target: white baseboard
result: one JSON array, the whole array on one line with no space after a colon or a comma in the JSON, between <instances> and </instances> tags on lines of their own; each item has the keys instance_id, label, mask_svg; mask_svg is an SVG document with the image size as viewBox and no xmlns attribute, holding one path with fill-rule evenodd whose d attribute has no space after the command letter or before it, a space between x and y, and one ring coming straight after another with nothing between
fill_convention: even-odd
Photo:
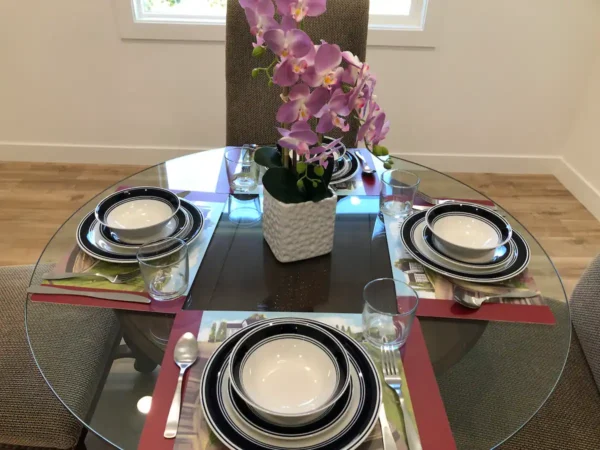
<instances>
[{"instance_id":1,"label":"white baseboard","mask_svg":"<svg viewBox=\"0 0 600 450\"><path fill-rule=\"evenodd\" d=\"M546 156L530 155L492 155L470 154L431 154L409 153L394 153L395 156L423 165L442 172L468 172L491 173L530 174L552 174L561 160L560 156L544 155Z\"/></svg>"},{"instance_id":2,"label":"white baseboard","mask_svg":"<svg viewBox=\"0 0 600 450\"><path fill-rule=\"evenodd\" d=\"M600 221L600 191L596 188L573 167L573 166L563 159L561 159L561 164L558 165L554 174L557 178L575 197L580 202Z\"/></svg>"},{"instance_id":3,"label":"white baseboard","mask_svg":"<svg viewBox=\"0 0 600 450\"><path fill-rule=\"evenodd\" d=\"M466 172L532 174L554 174L592 214L600 220L600 192L576 170L560 156L516 155L444 154L397 153L393 155L444 172ZM172 147L90 145L72 144L11 142L0 142L0 161L62 162L67 163L150 165L207 149L207 147L186 147L182 148Z\"/></svg>"}]
</instances>

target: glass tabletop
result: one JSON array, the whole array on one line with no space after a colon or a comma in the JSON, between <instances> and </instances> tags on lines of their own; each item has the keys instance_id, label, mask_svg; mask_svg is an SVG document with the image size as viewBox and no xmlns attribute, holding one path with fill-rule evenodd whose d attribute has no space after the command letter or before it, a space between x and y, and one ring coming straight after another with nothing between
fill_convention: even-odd
<instances>
[{"instance_id":1,"label":"glass tabletop","mask_svg":"<svg viewBox=\"0 0 600 450\"><path fill-rule=\"evenodd\" d=\"M552 391L561 374L569 348L571 328L568 305L560 278L548 256L530 233L498 205L499 212L525 237L531 249L530 272L557 320L555 326L467 320L421 318L422 327L446 411L458 448L471 449L495 447L519 430L538 410ZM362 288L372 279L392 276L384 225L378 215L378 197L366 196L359 181L338 200L333 251L329 255L296 263L282 264L276 261L263 238L260 220L239 220L240 214L260 207L260 195L230 195L185 304L186 309L360 313L362 309ZM141 434L174 316L40 302L28 300L26 307L27 334L34 357L49 386L70 411L92 431L119 449L136 449ZM168 161L134 175L100 193L69 218L47 245L36 266L31 283L40 283L41 276L65 258L74 248L76 227L101 199L121 186L160 186L174 190L225 193L222 176L223 149L216 149ZM397 158L394 167L412 171L421 178L420 190L435 198L486 199L483 195L449 176Z\"/></svg>"}]
</instances>

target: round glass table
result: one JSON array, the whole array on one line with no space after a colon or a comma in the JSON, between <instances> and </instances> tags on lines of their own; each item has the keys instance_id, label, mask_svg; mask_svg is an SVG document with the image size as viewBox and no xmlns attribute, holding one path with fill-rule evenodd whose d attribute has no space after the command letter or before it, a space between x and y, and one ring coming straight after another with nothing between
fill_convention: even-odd
<instances>
[{"instance_id":1,"label":"round glass table","mask_svg":"<svg viewBox=\"0 0 600 450\"><path fill-rule=\"evenodd\" d=\"M75 234L81 220L101 199L122 186L159 186L174 190L225 194L226 204L197 274L193 280L184 308L200 310L272 311L360 313L363 305L362 288L371 280L392 275L384 227L378 217L379 202L376 196L360 195L362 181L346 186L350 191L338 200L334 248L332 254L299 263L280 264L274 258L262 236L259 196L237 196L223 190L223 149L216 149L171 160L138 173L100 193L72 215L56 233L43 252L34 271L32 284L39 284L43 274L62 262L75 246ZM457 319L420 318L421 325L450 425L458 448L471 450L496 447L514 434L535 414L552 392L563 370L570 342L571 328L568 305L561 281L549 257L530 233L498 205L499 212L524 236L532 251L529 270L556 320L555 325L544 325ZM26 329L32 353L47 383L62 402L87 428L109 443L121 449L137 449L173 321L174 315L150 313L33 301L29 298L26 305ZM486 199L482 194L446 175L397 158L395 167L412 171L421 177L420 190L435 198ZM239 219L248 210L248 220Z\"/></svg>"}]
</instances>

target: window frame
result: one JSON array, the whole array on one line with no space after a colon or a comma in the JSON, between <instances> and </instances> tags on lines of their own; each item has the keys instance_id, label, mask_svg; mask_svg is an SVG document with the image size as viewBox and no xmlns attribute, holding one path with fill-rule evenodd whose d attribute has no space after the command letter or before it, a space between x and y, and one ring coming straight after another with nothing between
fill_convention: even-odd
<instances>
[{"instance_id":1,"label":"window frame","mask_svg":"<svg viewBox=\"0 0 600 450\"><path fill-rule=\"evenodd\" d=\"M139 21L137 12L140 8L141 0L112 0L113 10L120 37L125 40L152 40L225 42L225 22L223 17L216 17L211 20L204 16L190 21L189 17L179 17L175 16L168 18L160 16L153 20L152 14L144 13L145 17ZM414 0L411 4L411 13L406 24L398 25L393 25L382 23L370 23L367 41L367 45L371 47L437 47L441 31L443 14L446 0Z\"/></svg>"}]
</instances>

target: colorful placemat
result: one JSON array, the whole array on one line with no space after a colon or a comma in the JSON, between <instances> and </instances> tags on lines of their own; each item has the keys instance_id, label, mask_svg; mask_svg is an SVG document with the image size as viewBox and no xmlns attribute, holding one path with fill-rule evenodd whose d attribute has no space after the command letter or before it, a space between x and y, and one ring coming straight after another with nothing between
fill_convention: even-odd
<instances>
[{"instance_id":1,"label":"colorful placemat","mask_svg":"<svg viewBox=\"0 0 600 450\"><path fill-rule=\"evenodd\" d=\"M188 247L189 265L189 290L202 262L223 211L228 195L192 192L186 196L186 200L190 201L203 213L204 219L203 229L199 237ZM110 308L149 312L174 313L180 310L185 301L188 291L183 296L173 301L163 302L152 299L149 304L118 301L114 301L74 295L32 294L31 301L38 301ZM143 279L140 275L130 281L120 284L113 284L108 281L91 278L76 278L64 280L44 281L43 286L54 286L80 292L92 291L97 292L132 293L150 298L146 292ZM75 245L61 262L54 267L54 272L85 272L89 270L96 271L110 275L127 272L138 268L137 264L114 264L94 259L85 253Z\"/></svg>"},{"instance_id":2,"label":"colorful placemat","mask_svg":"<svg viewBox=\"0 0 600 450\"><path fill-rule=\"evenodd\" d=\"M404 249L400 236L400 227L398 221L385 215L384 219L393 278L404 281L416 291L419 297L418 316L425 317L452 318L546 324L555 324L555 319L550 308L546 305L542 293L538 291L535 281L528 269L519 275L503 282L495 284L473 283L448 278L422 266ZM468 295L476 295L500 296L484 304L478 309L466 308L453 300L455 296ZM537 292L537 296L526 298L518 298L502 299L502 295L510 294L512 296L520 291Z\"/></svg>"},{"instance_id":3,"label":"colorful placemat","mask_svg":"<svg viewBox=\"0 0 600 450\"><path fill-rule=\"evenodd\" d=\"M158 422L156 417L166 418L166 412L153 411L154 417L146 422L140 445L152 442L152 448L159 450L183 449L213 450L226 448L211 432L202 414L199 401L201 376L206 362L222 341L237 331L259 320L266 318L289 317L305 317L332 325L358 340L362 340L362 320L360 315L352 314L286 313L261 312L205 311L197 325L200 359L190 370L184 397L182 412L177 438L173 441L161 438L165 422ZM435 378L419 323L416 318L409 340L402 350L402 360L398 358L398 366L404 381L403 392L407 406L418 427L423 449L455 449L455 445ZM400 449L405 438L402 414L395 393L384 385L384 404ZM159 383L162 377L177 378L177 373L172 370L164 373L162 367L154 397L171 398L175 388L175 383ZM360 446L360 450L379 450L383 448L380 428L377 424L368 439ZM166 365L175 366L171 362L172 354L166 353L164 361ZM171 340L176 340L185 330L180 329L178 335L172 334ZM379 367L377 352L370 352ZM191 313L182 310L177 317ZM159 408L153 400L153 408ZM169 388L170 392L161 391Z\"/></svg>"}]
</instances>

